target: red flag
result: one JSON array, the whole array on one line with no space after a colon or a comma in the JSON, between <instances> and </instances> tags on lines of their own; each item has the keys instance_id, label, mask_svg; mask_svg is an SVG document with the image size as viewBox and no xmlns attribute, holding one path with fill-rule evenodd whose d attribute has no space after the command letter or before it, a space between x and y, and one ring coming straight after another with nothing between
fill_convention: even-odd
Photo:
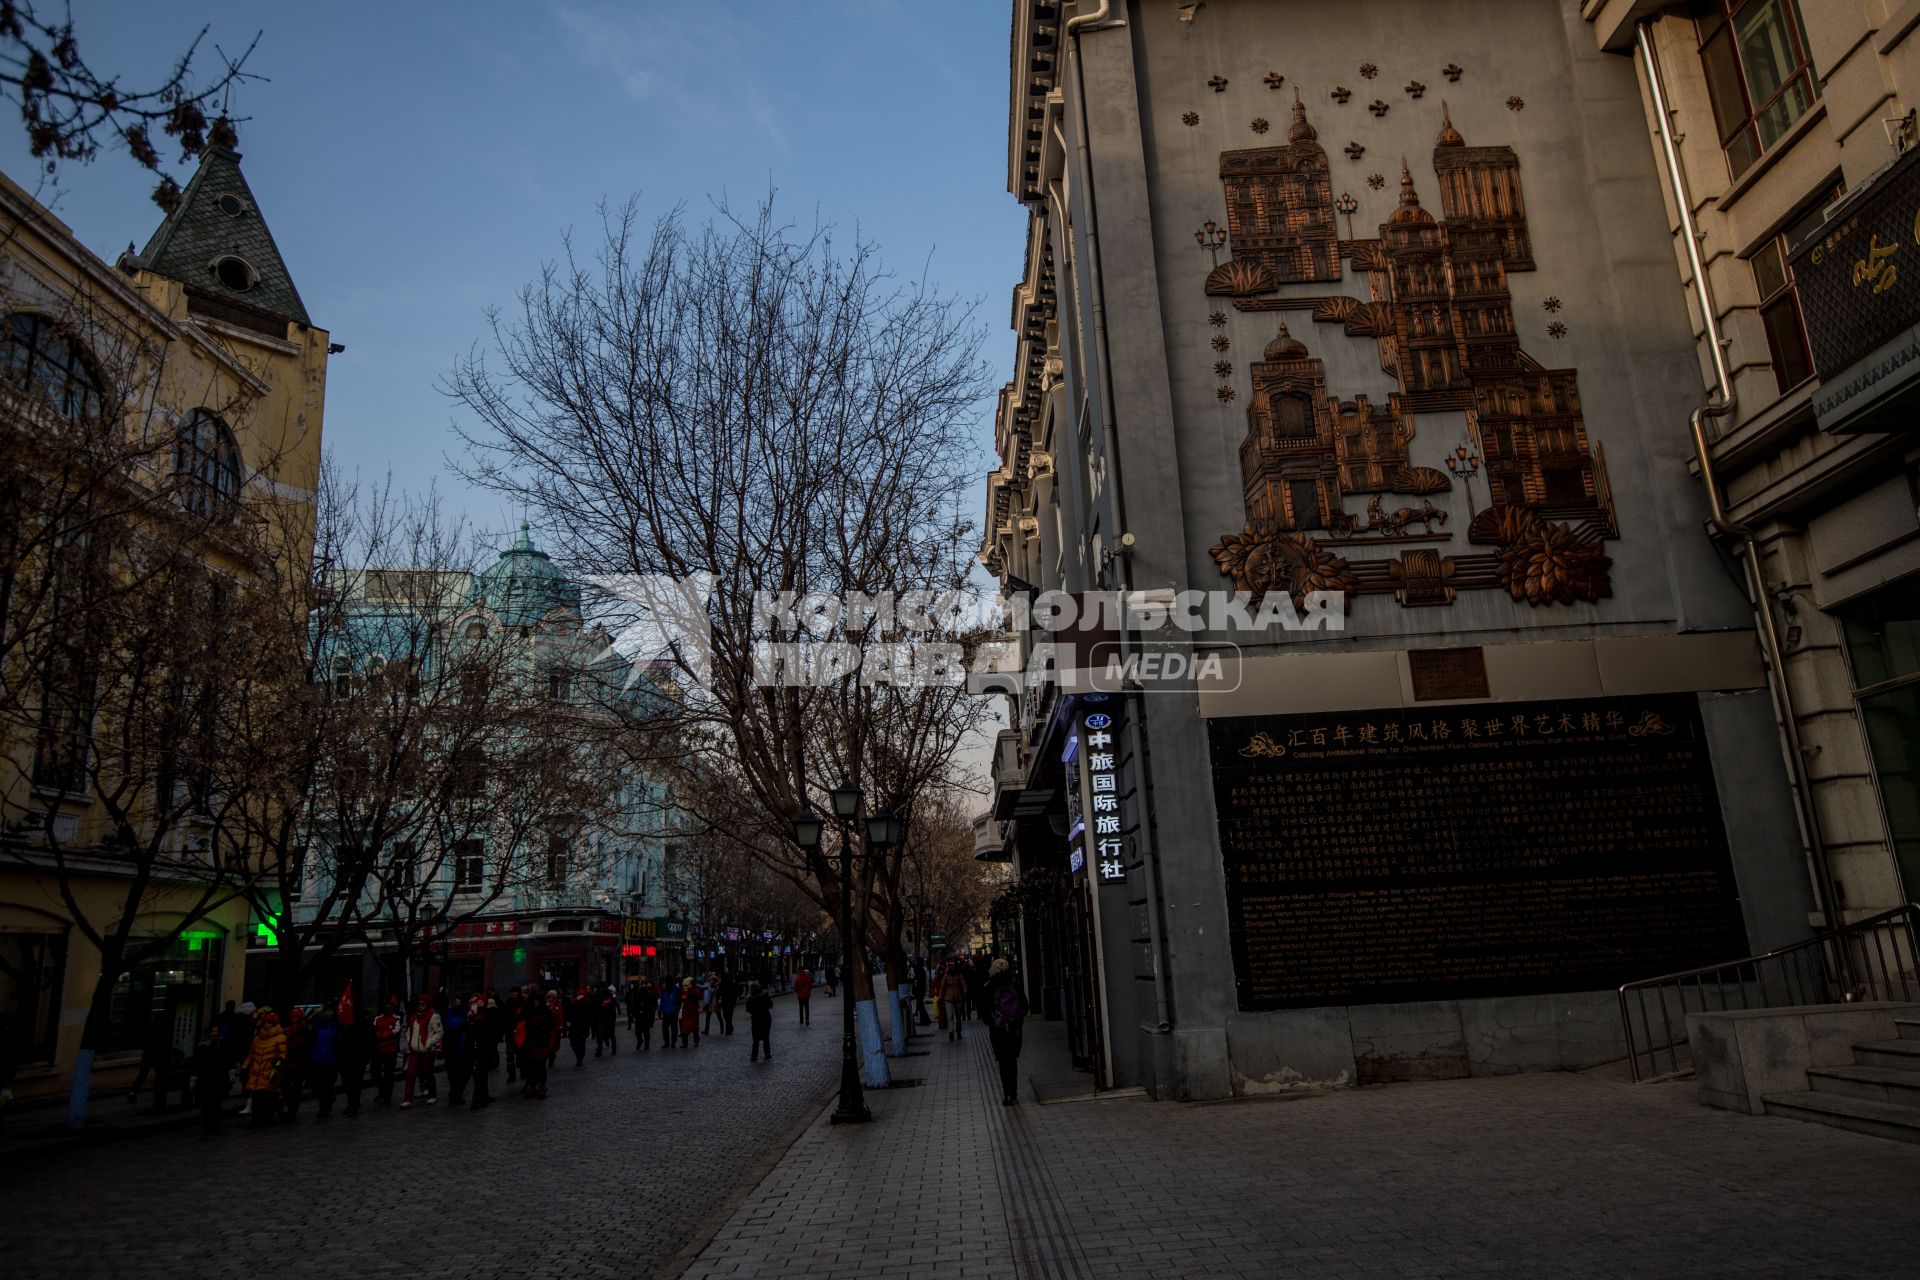
<instances>
[{"instance_id":1,"label":"red flag","mask_svg":"<svg viewBox=\"0 0 1920 1280\"><path fill-rule=\"evenodd\" d=\"M337 1005L337 1015L340 1022L343 1026L349 1026L354 1023L353 983L350 979L346 984Z\"/></svg>"}]
</instances>

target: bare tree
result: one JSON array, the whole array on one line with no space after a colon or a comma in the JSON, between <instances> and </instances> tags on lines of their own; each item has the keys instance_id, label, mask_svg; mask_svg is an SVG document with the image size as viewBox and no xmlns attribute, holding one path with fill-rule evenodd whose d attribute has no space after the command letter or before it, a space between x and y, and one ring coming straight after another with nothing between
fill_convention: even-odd
<instances>
[{"instance_id":1,"label":"bare tree","mask_svg":"<svg viewBox=\"0 0 1920 1280\"><path fill-rule=\"evenodd\" d=\"M916 811L913 836L908 842L903 880L909 893L918 897L929 919L929 933L941 934L955 945L985 923L993 900L1007 885L1005 865L975 860L971 822L965 817L957 795L952 792L940 794Z\"/></svg>"},{"instance_id":2,"label":"bare tree","mask_svg":"<svg viewBox=\"0 0 1920 1280\"><path fill-rule=\"evenodd\" d=\"M923 283L890 279L865 241L842 246L827 228L801 232L775 219L771 198L744 218L721 206L716 221L694 229L676 211L644 229L633 204L603 214L604 239L589 261L567 252L494 321L491 347L457 363L447 390L471 412L472 474L544 518L545 533L580 570L630 583L639 574L697 585L670 650L682 683L683 749L733 783L726 806L700 815L837 914L841 885L834 845L810 852L793 846L790 822L844 777L861 784L872 808L907 805L942 772L978 709L961 691L959 670L901 672L902 641L947 640L933 623L894 614L863 618L768 607L812 593L876 598L963 590L971 568L968 519L979 456L973 429L989 388L972 311ZM897 949L897 855L857 867L853 971L856 999L871 999L865 955ZM618 617L634 597L616 587L598 605Z\"/></svg>"},{"instance_id":3,"label":"bare tree","mask_svg":"<svg viewBox=\"0 0 1920 1280\"><path fill-rule=\"evenodd\" d=\"M91 162L105 144L122 148L134 162L160 176L152 198L170 213L182 194L176 179L164 172L165 161L155 134L179 146L181 162L196 160L209 146L235 146L233 124L226 112L232 88L254 77L243 69L261 38L258 34L234 57L214 46L218 65L206 79L196 75L195 64L211 28L201 27L164 79L138 88L124 83L120 75L99 70L87 61L70 8L63 5L58 19L45 16L32 0L0 0L0 95L17 102L31 153L51 175L62 161Z\"/></svg>"},{"instance_id":4,"label":"bare tree","mask_svg":"<svg viewBox=\"0 0 1920 1280\"><path fill-rule=\"evenodd\" d=\"M311 566L281 594L260 599L251 630L263 659L227 699L224 741L233 774L253 780L229 820L253 855L237 874L239 890L274 927L276 1002L291 1002L329 956L378 932L394 944L397 986L458 926L530 891L556 893L593 875L607 842L581 839L583 831L609 832L633 797L605 763L606 723L591 685L625 675L598 667L569 668L568 698L557 698L541 625L504 624L473 601L472 588L486 548L464 521L444 515L437 500L397 494L390 484L357 484L325 468Z\"/></svg>"}]
</instances>

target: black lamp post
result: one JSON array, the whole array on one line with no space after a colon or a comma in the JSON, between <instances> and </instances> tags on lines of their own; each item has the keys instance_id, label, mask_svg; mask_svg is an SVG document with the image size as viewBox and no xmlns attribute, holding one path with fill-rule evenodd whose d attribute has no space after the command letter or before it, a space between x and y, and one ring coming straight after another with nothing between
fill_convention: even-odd
<instances>
[{"instance_id":1,"label":"black lamp post","mask_svg":"<svg viewBox=\"0 0 1920 1280\"><path fill-rule=\"evenodd\" d=\"M843 1041L839 1102L829 1121L834 1125L869 1122L872 1117L864 1102L859 1070L853 989L852 880L853 863L851 821L858 814L863 796L858 787L848 779L829 792L834 817L841 836L841 877L840 930L843 939L842 990ZM794 821L796 841L804 848L818 850L823 823L809 811Z\"/></svg>"}]
</instances>

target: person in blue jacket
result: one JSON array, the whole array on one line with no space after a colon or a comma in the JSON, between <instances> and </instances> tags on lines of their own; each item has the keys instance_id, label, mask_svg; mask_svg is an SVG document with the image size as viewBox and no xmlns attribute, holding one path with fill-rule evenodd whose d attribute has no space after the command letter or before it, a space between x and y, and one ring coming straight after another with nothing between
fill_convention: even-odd
<instances>
[{"instance_id":1,"label":"person in blue jacket","mask_svg":"<svg viewBox=\"0 0 1920 1280\"><path fill-rule=\"evenodd\" d=\"M662 1047L669 1050L675 1046L678 1028L680 1001L679 985L671 977L660 985L658 1004L658 1010L661 1021Z\"/></svg>"},{"instance_id":2,"label":"person in blue jacket","mask_svg":"<svg viewBox=\"0 0 1920 1280\"><path fill-rule=\"evenodd\" d=\"M469 1024L469 1010L467 1001L457 998L449 1001L448 1007L442 1015L443 1031L443 1058L446 1069L451 1106L461 1106L465 1101L465 1093L473 1068L473 1049Z\"/></svg>"},{"instance_id":3,"label":"person in blue jacket","mask_svg":"<svg viewBox=\"0 0 1920 1280\"><path fill-rule=\"evenodd\" d=\"M320 1010L312 1025L308 1065L308 1084L316 1099L319 1118L330 1118L336 1094L336 1081L338 1077L340 1026L335 1012L331 1007Z\"/></svg>"}]
</instances>

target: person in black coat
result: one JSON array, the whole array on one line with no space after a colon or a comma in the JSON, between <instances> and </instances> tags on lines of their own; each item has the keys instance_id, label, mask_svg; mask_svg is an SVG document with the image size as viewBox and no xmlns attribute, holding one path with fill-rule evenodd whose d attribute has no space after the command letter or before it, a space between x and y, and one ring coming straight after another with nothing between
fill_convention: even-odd
<instances>
[{"instance_id":1,"label":"person in black coat","mask_svg":"<svg viewBox=\"0 0 1920 1280\"><path fill-rule=\"evenodd\" d=\"M229 1086L229 1056L216 1022L199 1042L190 1060L193 1096L199 1110L203 1129L210 1132L218 1127Z\"/></svg>"},{"instance_id":2,"label":"person in black coat","mask_svg":"<svg viewBox=\"0 0 1920 1280\"><path fill-rule=\"evenodd\" d=\"M729 1035L733 1034L733 1023L734 1011L741 997L741 985L738 976L730 972L722 975L718 993L718 1000L723 1034Z\"/></svg>"},{"instance_id":3,"label":"person in black coat","mask_svg":"<svg viewBox=\"0 0 1920 1280\"><path fill-rule=\"evenodd\" d=\"M617 1056L617 1031L621 1005L611 985L602 988L593 996L595 1057L602 1056L603 1049Z\"/></svg>"},{"instance_id":4,"label":"person in black coat","mask_svg":"<svg viewBox=\"0 0 1920 1280\"><path fill-rule=\"evenodd\" d=\"M1018 1101L1017 1063L1021 1051L1024 1019L1029 1009L1027 1000L1007 961L1003 958L993 961L982 992L981 1011L989 1030L990 1042L999 1070L1003 1095L1003 1105L1015 1105Z\"/></svg>"},{"instance_id":5,"label":"person in black coat","mask_svg":"<svg viewBox=\"0 0 1920 1280\"><path fill-rule=\"evenodd\" d=\"M499 1004L489 996L476 995L472 999L466 1025L471 1055L471 1075L472 1093L469 1109L479 1109L493 1102L487 1076L500 1065L500 1049L504 1032Z\"/></svg>"},{"instance_id":6,"label":"person in black coat","mask_svg":"<svg viewBox=\"0 0 1920 1280\"><path fill-rule=\"evenodd\" d=\"M336 1042L336 1056L342 1091L345 1098L344 1116L351 1118L360 1114L362 1093L367 1070L374 1053L374 1040L371 1018L355 1010L352 1020L341 1022Z\"/></svg>"},{"instance_id":7,"label":"person in black coat","mask_svg":"<svg viewBox=\"0 0 1920 1280\"><path fill-rule=\"evenodd\" d=\"M574 1000L565 1007L563 1017L567 1038L576 1061L576 1068L583 1066L587 1041L591 1035L595 1016L595 1009L587 991L582 989L577 994Z\"/></svg>"},{"instance_id":8,"label":"person in black coat","mask_svg":"<svg viewBox=\"0 0 1920 1280\"><path fill-rule=\"evenodd\" d=\"M756 982L752 985L746 1000L746 1011L749 1017L752 1040L752 1052L749 1061L758 1061L763 1051L767 1060L771 1062L770 1033L772 1018L772 997L760 983Z\"/></svg>"}]
</instances>

